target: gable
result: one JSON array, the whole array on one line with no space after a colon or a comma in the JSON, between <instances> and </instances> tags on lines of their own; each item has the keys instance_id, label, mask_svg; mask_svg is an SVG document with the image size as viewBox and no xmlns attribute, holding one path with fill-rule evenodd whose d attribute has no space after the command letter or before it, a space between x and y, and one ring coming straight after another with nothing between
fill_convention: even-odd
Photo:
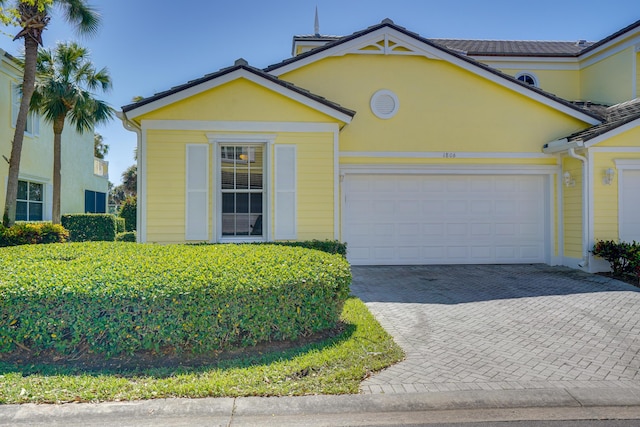
<instances>
[{"instance_id":1,"label":"gable","mask_svg":"<svg viewBox=\"0 0 640 427\"><path fill-rule=\"evenodd\" d=\"M588 127L587 123L447 62L409 55L346 55L341 57L329 57L286 74L286 79L356 109L359 115L341 133L341 149L351 151L389 150L400 151L436 151L450 149L469 151L528 151L539 152L542 143ZM396 116L387 120L380 119L371 112L370 103L372 95L380 89L390 90L398 96L399 106Z\"/></svg>"},{"instance_id":2,"label":"gable","mask_svg":"<svg viewBox=\"0 0 640 427\"><path fill-rule=\"evenodd\" d=\"M292 99L282 95L244 78L240 78L216 87L195 94L140 116L135 120L164 120L235 121L255 121L320 122L339 122L339 120Z\"/></svg>"},{"instance_id":3,"label":"gable","mask_svg":"<svg viewBox=\"0 0 640 427\"><path fill-rule=\"evenodd\" d=\"M546 92L523 83L497 70L467 57L461 52L447 49L404 29L394 24L389 20L384 20L381 24L343 38L314 50L266 68L266 72L279 77L289 76L292 72L328 58L350 55L413 56L446 62L520 94L524 96L570 115L584 122L595 124L600 122L599 118L582 110L569 102Z\"/></svg>"}]
</instances>

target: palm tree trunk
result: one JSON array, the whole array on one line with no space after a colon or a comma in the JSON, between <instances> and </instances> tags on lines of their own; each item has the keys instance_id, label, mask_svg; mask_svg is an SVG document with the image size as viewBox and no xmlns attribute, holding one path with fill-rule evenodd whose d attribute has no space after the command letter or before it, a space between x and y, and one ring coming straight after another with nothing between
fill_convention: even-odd
<instances>
[{"instance_id":1,"label":"palm tree trunk","mask_svg":"<svg viewBox=\"0 0 640 427\"><path fill-rule=\"evenodd\" d=\"M65 120L66 114L55 119L53 124L54 138L54 148L53 153L54 157L53 166L53 180L52 215L52 224L61 224L61 138Z\"/></svg>"},{"instance_id":2,"label":"palm tree trunk","mask_svg":"<svg viewBox=\"0 0 640 427\"><path fill-rule=\"evenodd\" d=\"M3 222L5 226L10 227L15 223L18 185L20 163L25 130L29 111L29 106L34 89L36 72L36 65L38 46L38 42L34 39L30 37L25 37L25 60L23 80L23 87L22 98L17 118L11 153L5 201L5 207L3 217Z\"/></svg>"}]
</instances>

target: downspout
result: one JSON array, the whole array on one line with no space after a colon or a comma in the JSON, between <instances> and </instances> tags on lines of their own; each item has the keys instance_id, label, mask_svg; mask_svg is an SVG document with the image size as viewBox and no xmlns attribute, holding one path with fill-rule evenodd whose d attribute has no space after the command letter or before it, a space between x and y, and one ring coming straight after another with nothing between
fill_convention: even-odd
<instances>
[{"instance_id":1,"label":"downspout","mask_svg":"<svg viewBox=\"0 0 640 427\"><path fill-rule=\"evenodd\" d=\"M136 161L137 165L137 173L138 177L137 182L137 190L138 200L136 212L136 221L139 228L141 228L142 222L142 214L143 214L141 206L142 184L140 162L142 154L143 155L141 146L142 138L142 132L141 127L127 118L125 112L117 112L116 116L121 119L124 128L135 133L137 138L137 157ZM146 239L146 233L139 229L136 233L138 243L145 241Z\"/></svg>"},{"instance_id":2,"label":"downspout","mask_svg":"<svg viewBox=\"0 0 640 427\"><path fill-rule=\"evenodd\" d=\"M584 269L588 269L589 265L589 188L588 165L588 158L575 153L575 148L571 148L567 151L569 156L582 162L582 198L583 202L582 211L582 229L583 233L582 240L582 261L577 265Z\"/></svg>"}]
</instances>

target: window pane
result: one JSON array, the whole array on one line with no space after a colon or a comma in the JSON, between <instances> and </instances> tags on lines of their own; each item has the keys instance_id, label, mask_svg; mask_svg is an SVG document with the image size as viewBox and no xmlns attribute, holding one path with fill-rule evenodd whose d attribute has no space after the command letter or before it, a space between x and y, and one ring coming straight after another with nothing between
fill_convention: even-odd
<instances>
[{"instance_id":1,"label":"window pane","mask_svg":"<svg viewBox=\"0 0 640 427\"><path fill-rule=\"evenodd\" d=\"M235 214L223 214L222 217L222 235L225 236L231 236L235 235Z\"/></svg>"},{"instance_id":2,"label":"window pane","mask_svg":"<svg viewBox=\"0 0 640 427\"><path fill-rule=\"evenodd\" d=\"M237 193L236 196L236 213L249 213L249 194L247 193Z\"/></svg>"},{"instance_id":3,"label":"window pane","mask_svg":"<svg viewBox=\"0 0 640 427\"><path fill-rule=\"evenodd\" d=\"M225 213L235 213L235 194L233 193L223 193L222 196L222 212Z\"/></svg>"},{"instance_id":4,"label":"window pane","mask_svg":"<svg viewBox=\"0 0 640 427\"><path fill-rule=\"evenodd\" d=\"M42 201L42 193L43 185L41 184L33 183L29 183L29 200L34 201Z\"/></svg>"},{"instance_id":5,"label":"window pane","mask_svg":"<svg viewBox=\"0 0 640 427\"><path fill-rule=\"evenodd\" d=\"M221 181L222 189L234 189L234 173L233 169L226 168L222 168L221 173Z\"/></svg>"},{"instance_id":6,"label":"window pane","mask_svg":"<svg viewBox=\"0 0 640 427\"><path fill-rule=\"evenodd\" d=\"M262 212L262 194L260 193L252 193L250 196L250 212L253 213L257 213L261 214Z\"/></svg>"},{"instance_id":7,"label":"window pane","mask_svg":"<svg viewBox=\"0 0 640 427\"><path fill-rule=\"evenodd\" d=\"M42 203L34 202L36 203L31 202L30 204L29 202L29 220L32 221L42 221L43 217L42 218L43 205Z\"/></svg>"},{"instance_id":8,"label":"window pane","mask_svg":"<svg viewBox=\"0 0 640 427\"><path fill-rule=\"evenodd\" d=\"M28 219L28 213L27 215L28 207L27 202L24 202L18 201L16 205L16 220L19 221L27 221Z\"/></svg>"},{"instance_id":9,"label":"window pane","mask_svg":"<svg viewBox=\"0 0 640 427\"><path fill-rule=\"evenodd\" d=\"M257 169L252 168L251 170L250 181L250 188L253 189L262 189L263 187L263 181L262 183L263 176L262 171L263 170L255 168Z\"/></svg>"},{"instance_id":10,"label":"window pane","mask_svg":"<svg viewBox=\"0 0 640 427\"><path fill-rule=\"evenodd\" d=\"M22 200L28 200L28 183L25 181L19 181L18 184L18 188L17 199Z\"/></svg>"},{"instance_id":11,"label":"window pane","mask_svg":"<svg viewBox=\"0 0 640 427\"><path fill-rule=\"evenodd\" d=\"M251 215L251 220L252 226L251 235L256 235L260 236L263 234L262 231L262 215Z\"/></svg>"}]
</instances>

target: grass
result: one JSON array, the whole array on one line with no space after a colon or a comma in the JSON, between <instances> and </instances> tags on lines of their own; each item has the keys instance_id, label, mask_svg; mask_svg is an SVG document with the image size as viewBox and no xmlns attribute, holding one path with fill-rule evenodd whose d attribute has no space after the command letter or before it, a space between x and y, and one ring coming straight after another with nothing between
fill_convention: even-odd
<instances>
[{"instance_id":1,"label":"grass","mask_svg":"<svg viewBox=\"0 0 640 427\"><path fill-rule=\"evenodd\" d=\"M372 316L362 301L352 297L346 301L342 315L342 322L347 325L338 336L290 350L245 356L219 362L215 365L195 368L178 367L115 372L110 370L85 372L70 368L51 365L35 365L21 366L16 364L0 363L0 404L23 403L51 403L117 401L175 397L201 398L206 397L271 396L357 393L361 381L373 372L380 370L402 359L404 355L402 351Z\"/></svg>"}]
</instances>

